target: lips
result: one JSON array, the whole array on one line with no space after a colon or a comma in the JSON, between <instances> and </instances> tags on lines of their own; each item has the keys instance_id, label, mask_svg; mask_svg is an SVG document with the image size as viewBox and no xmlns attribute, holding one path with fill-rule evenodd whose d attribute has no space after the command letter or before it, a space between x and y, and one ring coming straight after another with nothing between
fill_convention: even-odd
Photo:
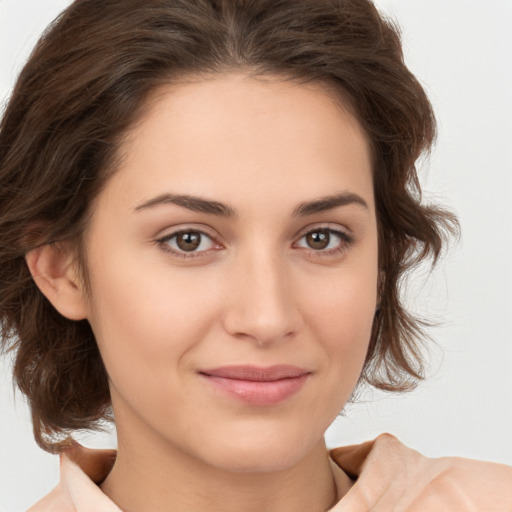
<instances>
[{"instance_id":1,"label":"lips","mask_svg":"<svg viewBox=\"0 0 512 512\"><path fill-rule=\"evenodd\" d=\"M250 365L235 365L203 370L199 372L200 376L208 382L215 389L232 398L254 405L264 406L277 404L284 401L294 395L303 387L311 372L305 369L289 365L278 365L267 367L258 367Z\"/></svg>"},{"instance_id":2,"label":"lips","mask_svg":"<svg viewBox=\"0 0 512 512\"><path fill-rule=\"evenodd\" d=\"M282 379L299 377L310 372L304 369L295 366L287 365L277 365L269 367L244 366L241 365L237 366L229 366L206 370L199 372L207 375L231 379L244 380L260 382L268 382Z\"/></svg>"}]
</instances>

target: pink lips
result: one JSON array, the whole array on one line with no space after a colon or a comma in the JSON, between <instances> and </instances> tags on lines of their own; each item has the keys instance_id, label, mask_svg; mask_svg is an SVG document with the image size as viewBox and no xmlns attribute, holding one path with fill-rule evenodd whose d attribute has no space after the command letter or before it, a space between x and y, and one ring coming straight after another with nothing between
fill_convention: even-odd
<instances>
[{"instance_id":1,"label":"pink lips","mask_svg":"<svg viewBox=\"0 0 512 512\"><path fill-rule=\"evenodd\" d=\"M269 367L261 367L236 365L199 371L200 375L218 389L238 399L250 404L263 406L277 404L297 393L302 387L310 374L308 370L294 366L286 365L277 365Z\"/></svg>"}]
</instances>

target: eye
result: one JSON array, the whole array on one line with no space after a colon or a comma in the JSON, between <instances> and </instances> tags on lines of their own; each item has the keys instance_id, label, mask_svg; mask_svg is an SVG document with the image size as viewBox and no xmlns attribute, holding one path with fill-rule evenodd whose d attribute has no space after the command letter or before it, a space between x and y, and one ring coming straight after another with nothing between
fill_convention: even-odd
<instances>
[{"instance_id":1,"label":"eye","mask_svg":"<svg viewBox=\"0 0 512 512\"><path fill-rule=\"evenodd\" d=\"M220 248L221 246L212 240L212 238L204 232L197 230L188 229L172 233L157 240L157 241L162 248L167 251L183 257L193 257L200 256L201 254L214 248Z\"/></svg>"},{"instance_id":2,"label":"eye","mask_svg":"<svg viewBox=\"0 0 512 512\"><path fill-rule=\"evenodd\" d=\"M308 232L302 236L297 244L298 247L300 247L311 250L311 253L318 253L318 255L329 255L346 250L354 241L352 237L346 233L342 231L329 228L318 228Z\"/></svg>"}]
</instances>

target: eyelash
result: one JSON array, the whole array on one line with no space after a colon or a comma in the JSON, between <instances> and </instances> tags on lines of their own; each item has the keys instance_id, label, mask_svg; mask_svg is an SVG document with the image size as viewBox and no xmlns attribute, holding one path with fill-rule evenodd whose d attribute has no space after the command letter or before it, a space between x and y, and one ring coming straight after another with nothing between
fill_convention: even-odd
<instances>
[{"instance_id":1,"label":"eyelash","mask_svg":"<svg viewBox=\"0 0 512 512\"><path fill-rule=\"evenodd\" d=\"M309 251L309 256L318 257L328 257L336 254L345 252L355 241L353 237L345 232L328 227L318 227L308 231L301 236L299 240L301 240L310 234L321 231L329 233L330 236L335 235L341 240L339 246L328 250L305 249ZM220 246L220 244L216 243L210 235L198 229L183 229L164 236L155 241L164 251L172 254L172 255L186 259L201 257L205 256L205 253L210 252L211 249L195 252L178 251L169 247L168 242L181 234L190 233L197 233L210 239L215 245Z\"/></svg>"}]
</instances>

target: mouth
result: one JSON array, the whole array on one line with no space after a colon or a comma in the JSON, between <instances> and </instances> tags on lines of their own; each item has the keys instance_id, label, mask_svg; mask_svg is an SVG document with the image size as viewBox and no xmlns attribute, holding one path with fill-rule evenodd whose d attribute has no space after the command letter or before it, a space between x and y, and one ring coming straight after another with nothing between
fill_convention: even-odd
<instances>
[{"instance_id":1,"label":"mouth","mask_svg":"<svg viewBox=\"0 0 512 512\"><path fill-rule=\"evenodd\" d=\"M299 392L311 374L309 370L289 365L278 365L267 367L258 367L250 365L236 365L198 371L199 375L217 390L235 399L251 405L265 406L277 404L284 401Z\"/></svg>"}]
</instances>

